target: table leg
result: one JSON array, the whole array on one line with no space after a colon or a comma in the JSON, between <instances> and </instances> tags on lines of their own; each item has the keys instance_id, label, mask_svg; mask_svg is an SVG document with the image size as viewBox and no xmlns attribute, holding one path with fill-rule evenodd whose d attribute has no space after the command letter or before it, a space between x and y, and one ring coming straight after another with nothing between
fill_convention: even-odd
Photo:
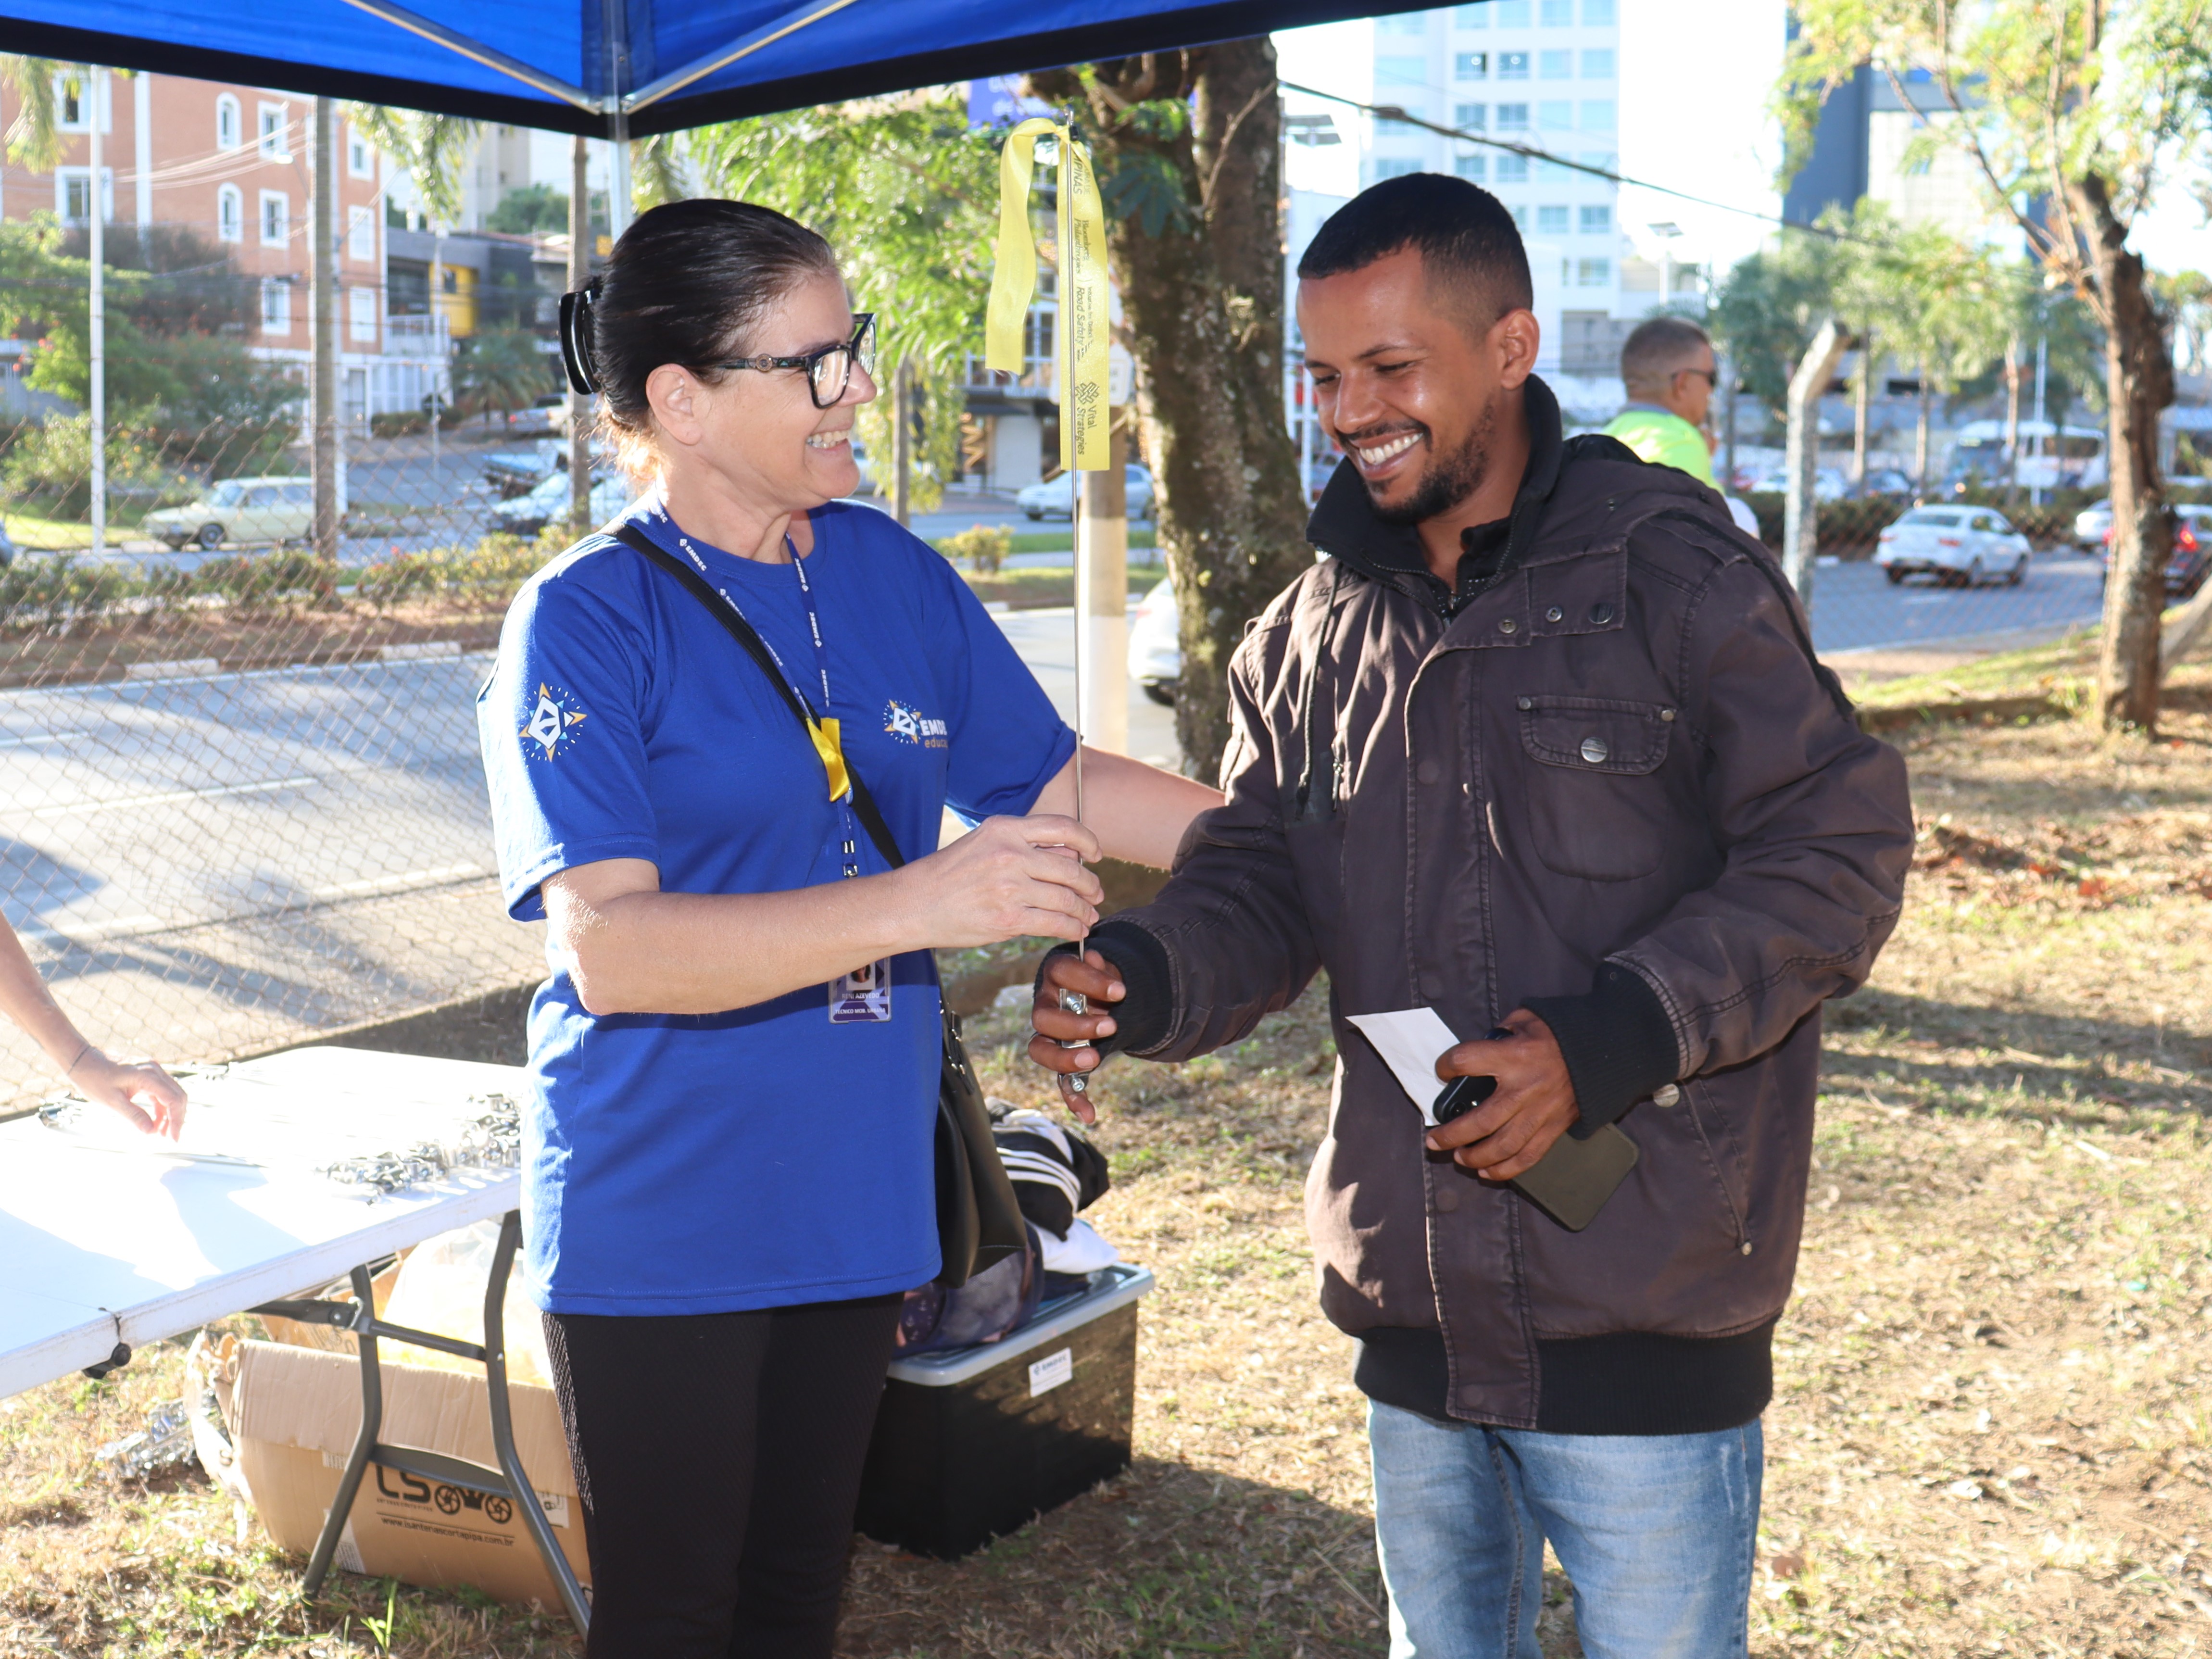
<instances>
[{"instance_id":1,"label":"table leg","mask_svg":"<svg viewBox=\"0 0 2212 1659\"><path fill-rule=\"evenodd\" d=\"M515 1502L560 1591L565 1607L580 1632L587 1632L590 1615L580 1586L556 1539L520 1461L514 1439L504 1347L504 1297L520 1233L519 1212L509 1212L504 1218L486 1291L483 1317L484 1348L493 1443L501 1469L513 1489ZM580 1502L576 1521L581 1524Z\"/></svg>"},{"instance_id":2,"label":"table leg","mask_svg":"<svg viewBox=\"0 0 2212 1659\"><path fill-rule=\"evenodd\" d=\"M350 1512L380 1431L382 1407L381 1387L371 1279L366 1266L356 1266L349 1275L359 1309L368 1316L356 1328L362 1400L362 1422L302 1583L307 1597L314 1597L330 1568L337 1546L349 1521Z\"/></svg>"}]
</instances>

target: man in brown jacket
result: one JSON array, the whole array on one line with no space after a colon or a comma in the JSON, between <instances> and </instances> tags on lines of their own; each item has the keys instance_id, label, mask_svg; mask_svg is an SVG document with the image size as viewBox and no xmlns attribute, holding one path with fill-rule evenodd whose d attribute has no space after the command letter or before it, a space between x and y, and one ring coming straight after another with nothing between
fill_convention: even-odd
<instances>
[{"instance_id":1,"label":"man in brown jacket","mask_svg":"<svg viewBox=\"0 0 2212 1659\"><path fill-rule=\"evenodd\" d=\"M1047 962L1031 1054L1058 1072L1090 1070L1109 1049L1178 1060L1235 1041L1327 969L1339 1059L1334 1113L1307 1186L1324 1310L1359 1343L1355 1378L1370 1397L1379 1543L1398 1659L1531 1656L1546 1538L1575 1583L1580 1638L1593 1659L1743 1655L1773 1332L1793 1280L1812 1140L1822 1002L1862 983L1897 917L1913 830L1900 757L1859 732L1773 562L1704 484L1596 436L1563 441L1557 402L1531 371L1539 343L1525 254L1506 210L1472 184L1419 173L1376 185L1331 219L1301 261L1298 313L1322 417L1346 454L1309 529L1323 557L1257 620L1233 660L1225 805L1197 819L1159 899L1098 927L1087 953ZM1462 1041L1437 1059L1437 1077L1495 1077L1487 1103L1434 1129L1349 1016L1431 1007ZM1641 1157L1583 1231L1570 1231L1510 1184L1560 1139L1626 1133ZM1063 988L1092 999L1085 1016L1055 1006Z\"/></svg>"}]
</instances>

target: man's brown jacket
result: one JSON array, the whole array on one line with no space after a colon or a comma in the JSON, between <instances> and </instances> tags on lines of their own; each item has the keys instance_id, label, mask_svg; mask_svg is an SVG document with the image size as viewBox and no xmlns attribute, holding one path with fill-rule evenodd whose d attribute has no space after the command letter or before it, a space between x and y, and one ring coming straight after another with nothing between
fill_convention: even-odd
<instances>
[{"instance_id":1,"label":"man's brown jacket","mask_svg":"<svg viewBox=\"0 0 2212 1659\"><path fill-rule=\"evenodd\" d=\"M1914 831L1900 757L1857 728L1837 683L1813 661L1803 616L1766 550L1739 532L1711 489L1601 438L1560 442L1557 404L1535 380L1527 392L1534 452L1512 516L1450 592L1427 573L1412 531L1379 521L1348 465L1328 489L1310 532L1322 557L1256 621L1233 659L1225 805L1197 821L1157 902L1115 917L1094 936L1130 983L1116 1046L1152 1059L1188 1059L1238 1039L1326 969L1338 1054L1334 1107L1306 1190L1324 1310L1364 1345L1359 1378L1370 1395L1443 1417L1570 1432L1684 1433L1749 1420L1771 1390L1768 1335L1790 1293L1802 1228L1824 1000L1859 986L1896 920ZM1517 1006L1533 1005L1560 1036L1588 1132L1617 1117L1642 1159L1586 1231L1567 1232L1523 1197L1424 1152L1421 1117L1346 1015L1431 1005L1462 1037L1478 1037Z\"/></svg>"}]
</instances>

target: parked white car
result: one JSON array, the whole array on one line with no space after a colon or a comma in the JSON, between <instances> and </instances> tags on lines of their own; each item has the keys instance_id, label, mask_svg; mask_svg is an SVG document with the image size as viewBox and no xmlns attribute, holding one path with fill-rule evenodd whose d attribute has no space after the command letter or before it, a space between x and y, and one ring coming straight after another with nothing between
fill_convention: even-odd
<instances>
[{"instance_id":1,"label":"parked white car","mask_svg":"<svg viewBox=\"0 0 2212 1659\"><path fill-rule=\"evenodd\" d=\"M1130 621L1127 672L1154 702L1172 707L1181 670L1178 616L1170 579L1164 578L1144 596Z\"/></svg>"},{"instance_id":2,"label":"parked white car","mask_svg":"<svg viewBox=\"0 0 2212 1659\"><path fill-rule=\"evenodd\" d=\"M2076 515L2072 526L2073 539L2075 544L2086 550L2095 551L2104 546L2112 529L2112 514L2110 501L2106 499L2087 507Z\"/></svg>"},{"instance_id":3,"label":"parked white car","mask_svg":"<svg viewBox=\"0 0 2212 1659\"><path fill-rule=\"evenodd\" d=\"M1913 508L1881 534L1875 560L1892 584L1900 583L1908 574L1929 574L1939 585L1978 586L1994 580L2017 586L2026 574L2030 556L2030 544L1999 512L1987 507L1924 506Z\"/></svg>"},{"instance_id":4,"label":"parked white car","mask_svg":"<svg viewBox=\"0 0 2212 1659\"><path fill-rule=\"evenodd\" d=\"M1040 520L1049 514L1072 518L1073 510L1073 475L1064 471L1053 478L1024 487L1016 494L1016 502L1030 520ZM1146 467L1132 462L1126 466L1127 516L1131 519L1151 516L1154 492L1152 477Z\"/></svg>"},{"instance_id":5,"label":"parked white car","mask_svg":"<svg viewBox=\"0 0 2212 1659\"><path fill-rule=\"evenodd\" d=\"M1844 472L1838 468L1822 467L1816 470L1814 482L1815 501L1842 501L1850 492L1850 486ZM1752 482L1747 493L1786 493L1790 481L1785 471L1778 470L1765 474Z\"/></svg>"}]
</instances>

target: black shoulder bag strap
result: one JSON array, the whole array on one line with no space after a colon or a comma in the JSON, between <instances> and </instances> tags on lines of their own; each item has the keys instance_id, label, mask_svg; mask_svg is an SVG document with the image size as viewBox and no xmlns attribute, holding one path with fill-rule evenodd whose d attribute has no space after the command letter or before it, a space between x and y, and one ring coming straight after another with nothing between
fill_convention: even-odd
<instances>
[{"instance_id":1,"label":"black shoulder bag strap","mask_svg":"<svg viewBox=\"0 0 2212 1659\"><path fill-rule=\"evenodd\" d=\"M996 1146L981 1087L966 1053L957 1016L942 1006L943 1042L935 1155L935 1176L941 1268L937 1282L956 1289L976 1273L1028 1250L1027 1227ZM612 536L674 577L722 626L757 665L810 737L818 717L796 690L751 623L695 568L662 549L632 522L615 526ZM882 856L896 870L907 861L862 779L848 759L846 775L854 811Z\"/></svg>"},{"instance_id":2,"label":"black shoulder bag strap","mask_svg":"<svg viewBox=\"0 0 2212 1659\"><path fill-rule=\"evenodd\" d=\"M751 624L694 568L661 548L633 523L625 520L611 532L618 539L672 575L709 611L758 666L803 727L811 732L818 717L792 685L773 654ZM894 869L907 862L863 780L848 762L846 773L854 809L880 854Z\"/></svg>"}]
</instances>

